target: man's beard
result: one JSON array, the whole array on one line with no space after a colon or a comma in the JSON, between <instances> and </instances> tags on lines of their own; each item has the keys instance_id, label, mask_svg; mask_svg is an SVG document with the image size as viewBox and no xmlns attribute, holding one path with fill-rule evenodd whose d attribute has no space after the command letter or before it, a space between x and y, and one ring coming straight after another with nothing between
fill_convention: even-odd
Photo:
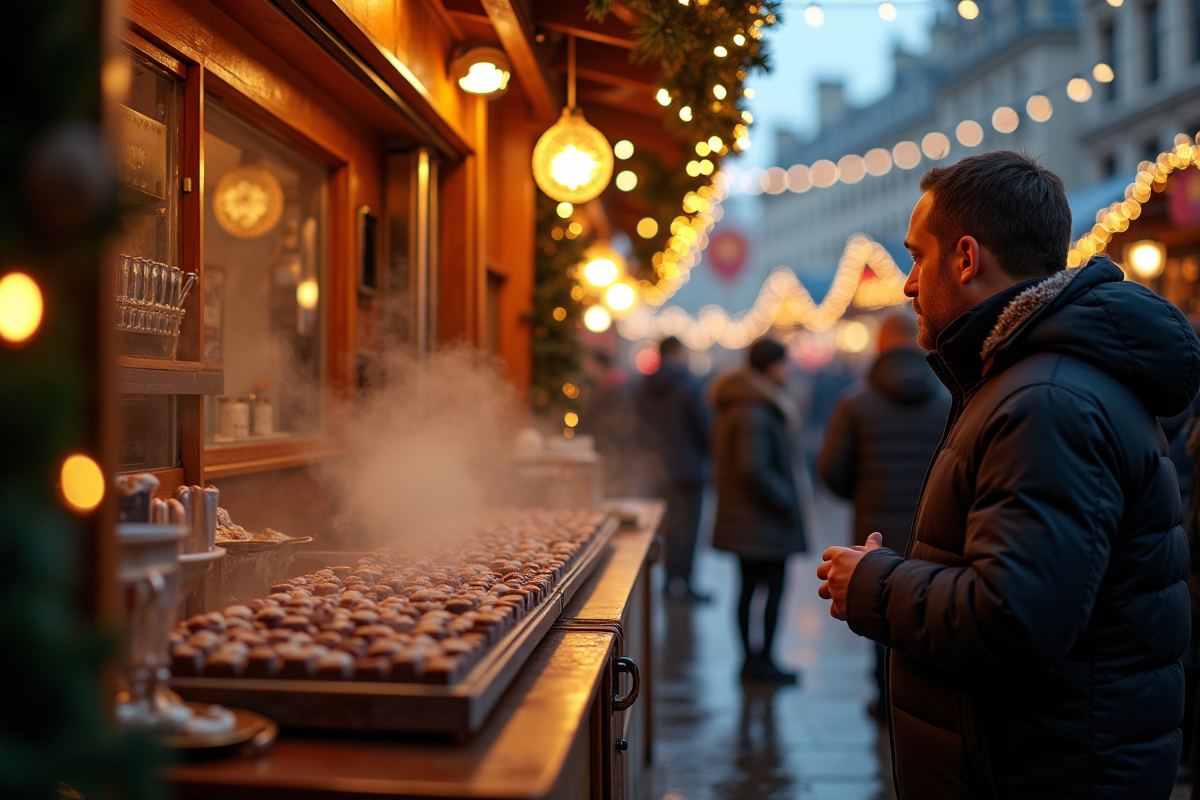
<instances>
[{"instance_id":1,"label":"man's beard","mask_svg":"<svg viewBox=\"0 0 1200 800\"><path fill-rule=\"evenodd\" d=\"M954 284L950 281L948 258L939 258L936 268L939 280L932 285L940 287L931 293L920 295L915 304L919 304L917 345L928 352L936 349L938 337L950 324L969 308L964 298L954 291Z\"/></svg>"}]
</instances>

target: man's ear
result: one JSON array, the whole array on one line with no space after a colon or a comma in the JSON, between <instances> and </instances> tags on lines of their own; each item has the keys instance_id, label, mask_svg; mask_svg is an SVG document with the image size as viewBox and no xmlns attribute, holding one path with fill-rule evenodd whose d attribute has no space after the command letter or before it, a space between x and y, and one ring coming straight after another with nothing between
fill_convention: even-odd
<instances>
[{"instance_id":1,"label":"man's ear","mask_svg":"<svg viewBox=\"0 0 1200 800\"><path fill-rule=\"evenodd\" d=\"M978 241L973 236L963 236L957 243L954 257L954 261L958 267L960 284L966 284L980 275L980 247Z\"/></svg>"}]
</instances>

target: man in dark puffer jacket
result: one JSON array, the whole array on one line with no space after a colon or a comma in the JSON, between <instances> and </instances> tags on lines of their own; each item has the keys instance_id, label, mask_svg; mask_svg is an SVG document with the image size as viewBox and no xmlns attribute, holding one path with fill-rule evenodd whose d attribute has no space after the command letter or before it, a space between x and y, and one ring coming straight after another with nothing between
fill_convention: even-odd
<instances>
[{"instance_id":1,"label":"man in dark puffer jacket","mask_svg":"<svg viewBox=\"0 0 1200 800\"><path fill-rule=\"evenodd\" d=\"M1188 555L1175 476L1157 417L1184 410L1200 386L1200 344L1181 312L1144 287L1128 282L1107 258L1097 257L1082 269L1064 270L1071 217L1060 179L1023 155L994 151L927 174L906 241L915 261L906 288L920 317L921 343L954 398L948 425L929 470L905 557L880 546L876 533L863 549L829 548L819 572L822 595L855 632L887 644L895 775L900 798L1088 798L1162 800L1170 795L1179 758L1184 682L1179 661L1190 635L1186 569Z\"/></svg>"}]
</instances>

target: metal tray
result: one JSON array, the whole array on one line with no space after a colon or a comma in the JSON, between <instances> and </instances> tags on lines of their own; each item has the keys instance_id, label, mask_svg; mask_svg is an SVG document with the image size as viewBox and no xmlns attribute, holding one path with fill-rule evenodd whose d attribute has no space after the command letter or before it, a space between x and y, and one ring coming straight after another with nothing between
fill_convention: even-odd
<instances>
[{"instance_id":1,"label":"metal tray","mask_svg":"<svg viewBox=\"0 0 1200 800\"><path fill-rule=\"evenodd\" d=\"M616 518L609 515L552 594L505 635L459 683L447 687L410 683L261 679L233 679L200 677L172 678L171 688L188 700L252 709L289 728L431 734L464 739L480 728L515 676L594 568L620 524Z\"/></svg>"}]
</instances>

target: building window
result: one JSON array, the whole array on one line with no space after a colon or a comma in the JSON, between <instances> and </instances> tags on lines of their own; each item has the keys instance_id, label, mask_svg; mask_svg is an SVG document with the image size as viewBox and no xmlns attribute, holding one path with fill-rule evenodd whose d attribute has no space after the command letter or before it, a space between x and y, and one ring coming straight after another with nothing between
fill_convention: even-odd
<instances>
[{"instance_id":1,"label":"building window","mask_svg":"<svg viewBox=\"0 0 1200 800\"><path fill-rule=\"evenodd\" d=\"M1102 56L1102 61L1112 68L1114 76L1113 80L1108 83L1105 90L1105 97L1108 102L1114 101L1117 97L1117 88L1119 80L1116 76L1118 66L1117 62L1116 29L1115 23L1110 20L1103 25L1100 33ZM1200 0L1193 0L1199 4Z\"/></svg>"},{"instance_id":2,"label":"building window","mask_svg":"<svg viewBox=\"0 0 1200 800\"><path fill-rule=\"evenodd\" d=\"M1161 71L1160 67L1159 28L1159 6L1157 2L1151 2L1144 6L1143 17L1146 65L1146 83L1154 83L1159 79Z\"/></svg>"}]
</instances>

